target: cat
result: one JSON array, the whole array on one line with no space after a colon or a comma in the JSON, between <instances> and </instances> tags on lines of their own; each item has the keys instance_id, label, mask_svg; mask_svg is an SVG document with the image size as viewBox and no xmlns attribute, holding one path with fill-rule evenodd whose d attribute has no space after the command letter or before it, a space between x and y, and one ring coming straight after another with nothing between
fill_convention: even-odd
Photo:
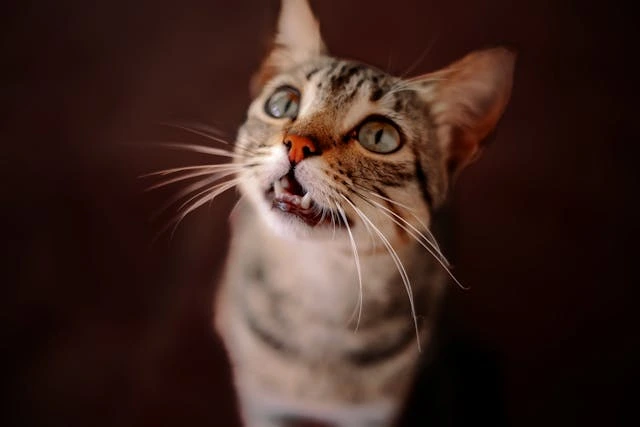
<instances>
[{"instance_id":1,"label":"cat","mask_svg":"<svg viewBox=\"0 0 640 427\"><path fill-rule=\"evenodd\" d=\"M448 264L429 228L434 214L444 203L457 175L481 153L483 140L493 131L510 98L516 54L507 48L495 48L474 52L440 71L411 78L399 78L359 62L330 57L322 39L319 24L306 0L282 0L274 45L250 84L255 95L237 135L234 153L212 151L232 158L232 163L214 168L213 180L230 176L234 178L207 190L205 201L237 185L242 196L231 217L232 240L214 305L214 324L229 354L244 424L253 427L309 425L346 426L392 426L410 389L422 354L431 344L439 303L450 276Z\"/></svg>"}]
</instances>

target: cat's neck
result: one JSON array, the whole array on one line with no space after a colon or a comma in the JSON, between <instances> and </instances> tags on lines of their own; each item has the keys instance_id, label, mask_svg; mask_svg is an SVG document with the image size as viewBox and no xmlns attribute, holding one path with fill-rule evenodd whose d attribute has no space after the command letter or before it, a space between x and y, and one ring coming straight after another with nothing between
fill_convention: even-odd
<instances>
[{"instance_id":1,"label":"cat's neck","mask_svg":"<svg viewBox=\"0 0 640 427\"><path fill-rule=\"evenodd\" d=\"M321 232L314 232L309 235L304 234L297 234L277 229L248 203L237 206L232 216L232 224L237 224L233 232L250 233L255 241L267 251L281 253L283 257L289 255L296 258L307 255L316 258L326 258L337 257L342 259L354 257L354 245L359 257L363 262L372 261L379 262L381 257L393 264L393 260L389 255L388 249L380 238L369 230L364 233L352 227L349 231L343 226L331 223L322 225L323 229ZM390 245L396 250L401 259L403 253L412 251L420 245L414 240L410 240L405 236L389 236L385 237Z\"/></svg>"},{"instance_id":2,"label":"cat's neck","mask_svg":"<svg viewBox=\"0 0 640 427\"><path fill-rule=\"evenodd\" d=\"M348 238L336 233L336 239L295 239L280 235L258 216L251 206L247 205L233 219L233 236L227 280L240 283L251 292L236 293L246 311L258 315L275 307L279 317L290 319L287 325L290 330L300 328L298 336L306 337L301 347L312 349L322 348L343 339L353 340L353 329L356 324L366 328L382 319L393 319L404 328L413 325L411 301L415 301L415 312L424 315L430 315L433 311L429 304L439 298L432 298L442 287L442 276L420 249L409 241L395 247L401 268L385 250L358 251L357 263ZM411 278L409 283L402 280L401 269ZM273 326L274 332L281 329Z\"/></svg>"},{"instance_id":3,"label":"cat's neck","mask_svg":"<svg viewBox=\"0 0 640 427\"><path fill-rule=\"evenodd\" d=\"M323 239L299 238L280 235L270 227L266 221L258 218L252 207L247 204L234 220L234 238L244 258L244 263L264 265L266 269L278 272L275 280L292 292L302 292L306 297L325 299L333 304L337 301L345 299L351 301L357 300L361 282L365 288L365 297L377 295L398 295L397 288L402 283L398 266L383 244L368 237L357 242L357 259L348 234L345 230L338 230L334 238L332 234ZM418 246L411 241L392 241L398 258L409 275L416 270L421 270L430 263L425 261L424 255ZM417 281L411 285L414 289L422 285ZM415 278L422 274L413 274Z\"/></svg>"}]
</instances>

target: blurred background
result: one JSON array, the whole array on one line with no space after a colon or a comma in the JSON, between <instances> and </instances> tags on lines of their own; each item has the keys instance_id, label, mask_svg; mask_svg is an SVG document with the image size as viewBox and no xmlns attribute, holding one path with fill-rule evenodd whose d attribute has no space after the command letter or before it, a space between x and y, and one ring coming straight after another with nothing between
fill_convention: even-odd
<instances>
[{"instance_id":1,"label":"blurred background","mask_svg":"<svg viewBox=\"0 0 640 427\"><path fill-rule=\"evenodd\" d=\"M211 294L228 244L227 216L236 196L231 193L185 219L170 240L168 233L153 240L175 212L153 215L180 187L145 193L152 181L138 176L158 169L210 162L211 158L159 148L158 141L208 143L203 138L158 124L170 120L199 121L219 128L230 142L249 102L248 81L264 55L277 18L278 1L159 0L26 2L4 4L0 27L2 54L0 139L2 180L3 302L0 340L4 357L2 426L235 426L237 419L226 356L211 329ZM639 356L635 293L637 221L633 199L637 192L637 137L629 125L638 110L631 91L636 85L629 63L638 48L631 45L630 14L616 5L599 2L362 0L352 1L313 1L328 47L335 55L359 59L400 74L413 66L412 75L435 70L475 49L506 43L519 49L513 96L493 143L459 181L449 209L456 232L449 249L458 277L472 288L466 292L452 286L447 300L443 357L424 373L403 419L403 425L476 425L484 420L491 425L622 425L633 410L632 390L637 388Z\"/></svg>"}]
</instances>

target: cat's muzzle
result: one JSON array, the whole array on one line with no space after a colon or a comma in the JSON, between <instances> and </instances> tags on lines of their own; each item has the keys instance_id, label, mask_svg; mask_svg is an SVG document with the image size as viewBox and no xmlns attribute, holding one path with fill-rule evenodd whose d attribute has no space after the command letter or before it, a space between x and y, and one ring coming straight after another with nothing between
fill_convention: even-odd
<instances>
[{"instance_id":1,"label":"cat's muzzle","mask_svg":"<svg viewBox=\"0 0 640 427\"><path fill-rule=\"evenodd\" d=\"M323 210L315 203L309 194L296 179L292 169L291 171L273 183L271 188L267 191L266 198L271 201L272 208L287 214L293 215L312 227L327 223L332 223L329 219L332 215L323 214ZM340 226L340 222L334 219L333 223ZM334 218L339 216L333 215Z\"/></svg>"}]
</instances>

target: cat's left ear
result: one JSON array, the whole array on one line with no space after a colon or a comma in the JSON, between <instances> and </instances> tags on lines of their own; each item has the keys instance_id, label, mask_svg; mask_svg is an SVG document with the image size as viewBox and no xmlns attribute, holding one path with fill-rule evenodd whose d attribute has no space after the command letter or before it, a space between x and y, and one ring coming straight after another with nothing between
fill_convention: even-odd
<instances>
[{"instance_id":1,"label":"cat's left ear","mask_svg":"<svg viewBox=\"0 0 640 427\"><path fill-rule=\"evenodd\" d=\"M253 78L251 84L251 91L254 96L258 93L265 83L275 75L296 65L324 54L326 49L320 33L319 24L313 13L307 0L282 0L277 31L273 47L263 62L260 69Z\"/></svg>"},{"instance_id":2,"label":"cat's left ear","mask_svg":"<svg viewBox=\"0 0 640 427\"><path fill-rule=\"evenodd\" d=\"M477 158L482 149L482 143L493 130L505 109L511 93L516 55L514 51L504 48L494 48L472 53L442 70L411 80L418 84L418 93L429 103L431 116L437 129L438 138L446 161L446 165L450 178L454 179L463 168Z\"/></svg>"}]
</instances>

